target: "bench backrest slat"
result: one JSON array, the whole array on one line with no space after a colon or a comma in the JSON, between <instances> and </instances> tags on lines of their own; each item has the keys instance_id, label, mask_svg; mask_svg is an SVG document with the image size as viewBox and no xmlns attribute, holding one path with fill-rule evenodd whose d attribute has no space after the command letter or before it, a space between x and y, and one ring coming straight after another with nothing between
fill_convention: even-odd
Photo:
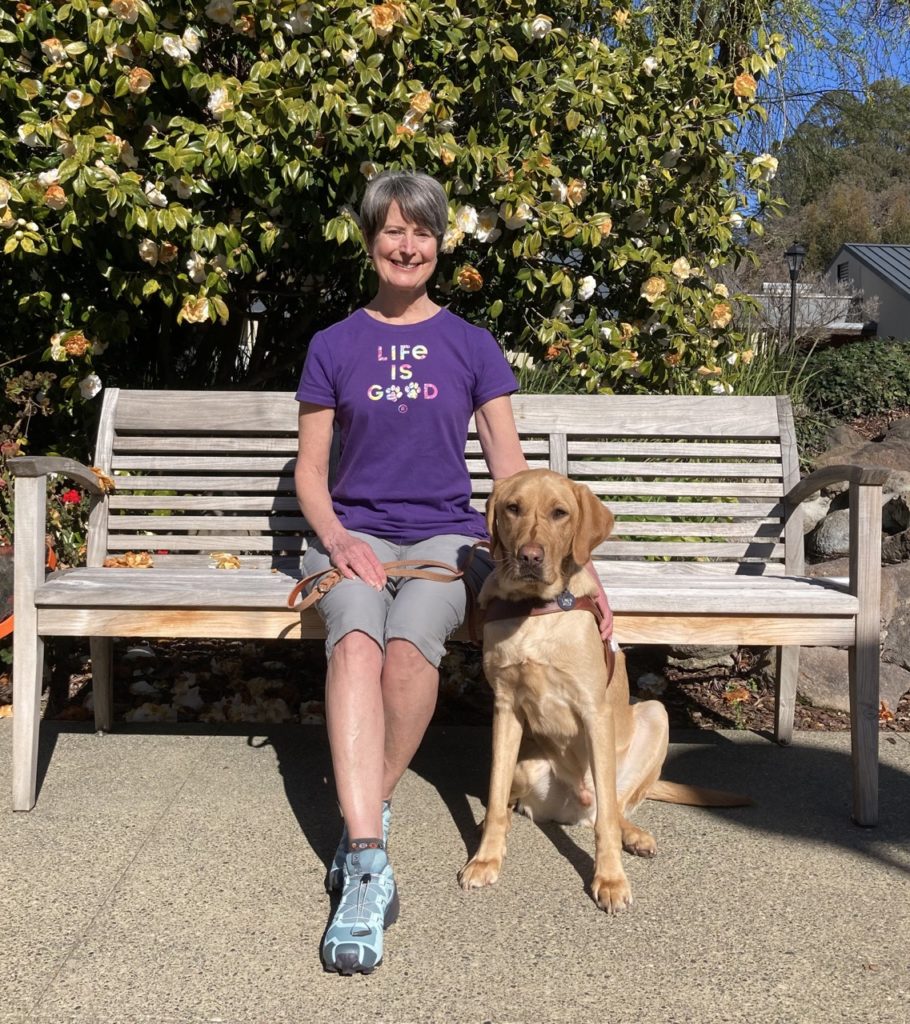
<instances>
[{"instance_id":1,"label":"bench backrest slat","mask_svg":"<svg viewBox=\"0 0 910 1024\"><path fill-rule=\"evenodd\" d=\"M567 396L519 395L512 402L524 452L531 466L552 468L586 484L609 505L616 518L615 534L596 555L655 570L697 562L718 572L781 573L800 526L785 517L782 496L799 475L788 402L773 398L650 396ZM99 564L108 553L147 549L173 565L208 562L210 553L224 550L240 556L244 564L274 564L297 557L305 544L306 524L297 507L293 479L298 407L292 393L227 393L109 390L105 395L95 463L116 478L118 489L94 510L88 564ZM473 423L465 449L472 482L472 504L482 510L492 486Z\"/></svg>"}]
</instances>

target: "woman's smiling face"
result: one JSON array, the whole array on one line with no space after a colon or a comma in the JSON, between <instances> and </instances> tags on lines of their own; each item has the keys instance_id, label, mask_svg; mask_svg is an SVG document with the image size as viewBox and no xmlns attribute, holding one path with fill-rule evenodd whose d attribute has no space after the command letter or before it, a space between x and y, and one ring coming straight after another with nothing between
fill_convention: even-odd
<instances>
[{"instance_id":1,"label":"woman's smiling face","mask_svg":"<svg viewBox=\"0 0 910 1024\"><path fill-rule=\"evenodd\" d=\"M409 291L423 291L437 264L438 242L430 228L407 220L402 213L397 202L392 200L384 224L373 240L369 251L380 281L380 291L384 288Z\"/></svg>"}]
</instances>

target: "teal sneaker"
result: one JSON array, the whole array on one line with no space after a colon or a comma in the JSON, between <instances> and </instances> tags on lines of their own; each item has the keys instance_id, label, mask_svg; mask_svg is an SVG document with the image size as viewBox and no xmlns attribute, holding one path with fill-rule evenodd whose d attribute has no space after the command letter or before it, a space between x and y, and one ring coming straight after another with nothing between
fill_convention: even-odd
<instances>
[{"instance_id":1,"label":"teal sneaker","mask_svg":"<svg viewBox=\"0 0 910 1024\"><path fill-rule=\"evenodd\" d=\"M336 911L323 939L322 958L326 971L335 971L347 976L357 973L369 974L382 963L384 930L397 920L399 912L399 900L391 866L383 849L367 849L347 854L342 892Z\"/></svg>"},{"instance_id":2,"label":"teal sneaker","mask_svg":"<svg viewBox=\"0 0 910 1024\"><path fill-rule=\"evenodd\" d=\"M325 881L325 888L330 893L341 890L344 881L345 861L347 854L349 838L346 826L345 825L332 862L328 870ZM384 847L388 851L388 846L391 817L391 801L383 801L382 812L382 838Z\"/></svg>"}]
</instances>

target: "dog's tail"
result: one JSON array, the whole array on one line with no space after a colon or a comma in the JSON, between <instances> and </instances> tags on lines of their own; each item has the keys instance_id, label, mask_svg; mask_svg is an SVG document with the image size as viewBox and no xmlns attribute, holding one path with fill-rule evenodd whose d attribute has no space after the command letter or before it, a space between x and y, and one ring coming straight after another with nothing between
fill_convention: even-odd
<instances>
[{"instance_id":1,"label":"dog's tail","mask_svg":"<svg viewBox=\"0 0 910 1024\"><path fill-rule=\"evenodd\" d=\"M715 807L731 807L750 806L754 803L750 798L743 795L721 790L676 783L658 779L647 791L647 798L657 801L694 806Z\"/></svg>"}]
</instances>

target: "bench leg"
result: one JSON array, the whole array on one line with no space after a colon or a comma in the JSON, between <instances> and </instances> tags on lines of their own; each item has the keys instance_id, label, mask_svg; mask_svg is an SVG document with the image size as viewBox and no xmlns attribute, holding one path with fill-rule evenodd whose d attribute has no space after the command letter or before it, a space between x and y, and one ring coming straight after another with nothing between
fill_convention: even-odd
<instances>
[{"instance_id":1,"label":"bench leg","mask_svg":"<svg viewBox=\"0 0 910 1024\"><path fill-rule=\"evenodd\" d=\"M113 640L109 637L92 637L90 641L90 648L92 675L92 688L96 731L110 731L113 725L112 676L112 658Z\"/></svg>"},{"instance_id":2,"label":"bench leg","mask_svg":"<svg viewBox=\"0 0 910 1024\"><path fill-rule=\"evenodd\" d=\"M36 791L41 699L44 657L44 640L34 632L25 630L17 617L14 630L13 693L14 706L13 729L12 803L13 811L31 811L36 801Z\"/></svg>"},{"instance_id":3,"label":"bench leg","mask_svg":"<svg viewBox=\"0 0 910 1024\"><path fill-rule=\"evenodd\" d=\"M774 735L777 742L786 746L792 742L800 651L799 646L782 646L777 648L776 680L775 687L775 724Z\"/></svg>"},{"instance_id":4,"label":"bench leg","mask_svg":"<svg viewBox=\"0 0 910 1024\"><path fill-rule=\"evenodd\" d=\"M851 648L849 655L849 678L853 789L853 819L859 826L874 827L878 820L878 771L880 651L877 642Z\"/></svg>"}]
</instances>

